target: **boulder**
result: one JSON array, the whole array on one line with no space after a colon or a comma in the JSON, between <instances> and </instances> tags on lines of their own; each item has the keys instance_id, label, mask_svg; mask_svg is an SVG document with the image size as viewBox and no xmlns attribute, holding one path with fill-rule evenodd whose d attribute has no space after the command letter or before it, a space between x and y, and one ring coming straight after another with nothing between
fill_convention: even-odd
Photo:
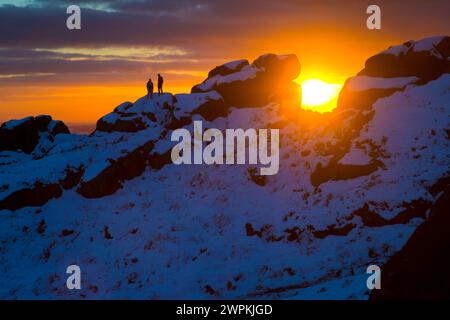
<instances>
[{"instance_id":1,"label":"boulder","mask_svg":"<svg viewBox=\"0 0 450 320\"><path fill-rule=\"evenodd\" d=\"M116 113L111 113L101 118L97 121L96 128L97 131L108 132L137 132L146 129L147 125L143 122L140 116L129 117L125 116L120 118L120 115Z\"/></svg>"},{"instance_id":2,"label":"boulder","mask_svg":"<svg viewBox=\"0 0 450 320\"><path fill-rule=\"evenodd\" d=\"M41 137L50 140L52 143L54 136L63 133L69 134L70 132L66 125L61 121L54 121L48 114L34 117L30 116L19 120L11 120L2 124L0 128L0 151L21 151L27 153L32 153L35 148L40 142Z\"/></svg>"},{"instance_id":3,"label":"boulder","mask_svg":"<svg viewBox=\"0 0 450 320\"><path fill-rule=\"evenodd\" d=\"M180 120L184 118L189 118L196 114L200 115L206 120L211 121L219 117L226 117L228 114L228 109L222 96L215 91L211 91L204 93L180 94L175 95L176 101L174 111L174 117Z\"/></svg>"},{"instance_id":4,"label":"boulder","mask_svg":"<svg viewBox=\"0 0 450 320\"><path fill-rule=\"evenodd\" d=\"M383 97L389 96L398 91L404 90L404 88L411 84L420 85L424 84L441 76L442 74L450 72L450 64L449 60L450 50L450 37L446 36L429 37L419 41L409 41L401 45L392 47L368 59L365 64L365 68L358 73L358 75L347 80L340 93L337 105L338 109L347 109L351 108L360 109L370 109L375 101Z\"/></svg>"},{"instance_id":5,"label":"boulder","mask_svg":"<svg viewBox=\"0 0 450 320\"><path fill-rule=\"evenodd\" d=\"M432 206L429 215L429 219L417 228L403 248L390 258L390 259L382 268L381 278L382 290L372 290L370 297L371 300L427 300L431 299L436 300L447 299L450 295L450 239L448 232L450 225L450 189L448 186L445 190Z\"/></svg>"},{"instance_id":6,"label":"boulder","mask_svg":"<svg viewBox=\"0 0 450 320\"><path fill-rule=\"evenodd\" d=\"M125 102L115 108L114 111L104 116L97 121L95 132L104 132L108 133L115 132L122 132L135 133L155 126L157 123L164 126L171 122L172 118L172 111L175 100L174 95L167 93L160 96L154 94L153 99L149 99L145 96L139 99L135 103Z\"/></svg>"},{"instance_id":7,"label":"boulder","mask_svg":"<svg viewBox=\"0 0 450 320\"><path fill-rule=\"evenodd\" d=\"M38 207L43 205L51 199L58 198L62 195L62 190L59 184L44 184L40 182L36 182L34 186L15 191L5 198L0 200L0 210L10 210L14 211L24 207Z\"/></svg>"},{"instance_id":8,"label":"boulder","mask_svg":"<svg viewBox=\"0 0 450 320\"><path fill-rule=\"evenodd\" d=\"M109 165L96 175L88 180L82 180L77 190L77 192L86 198L98 198L110 195L114 193L119 189L122 188L123 181L132 179L142 174L147 166L149 156L148 155L154 145L153 142L149 142L119 158L109 160Z\"/></svg>"},{"instance_id":9,"label":"boulder","mask_svg":"<svg viewBox=\"0 0 450 320\"><path fill-rule=\"evenodd\" d=\"M368 59L365 64L365 68L357 75L364 75L374 77L382 77L386 78L397 77L404 77L417 76L425 82L433 80L437 78L444 73L450 73L450 63L448 59L450 52L450 37L446 36L438 36L423 39L419 41L409 41L399 46L394 46Z\"/></svg>"},{"instance_id":10,"label":"boulder","mask_svg":"<svg viewBox=\"0 0 450 320\"><path fill-rule=\"evenodd\" d=\"M241 69L249 64L248 60L244 59L240 60L232 61L216 67L208 73L208 78L211 78L217 75L225 76L232 73L237 72L239 72Z\"/></svg>"},{"instance_id":11,"label":"boulder","mask_svg":"<svg viewBox=\"0 0 450 320\"><path fill-rule=\"evenodd\" d=\"M337 105L339 110L352 108L365 110L370 109L375 101L383 97L389 96L398 91L402 90L409 85L418 83L421 80L417 77L413 77L386 78L363 76L356 76L348 79L345 83L339 95Z\"/></svg>"},{"instance_id":12,"label":"boulder","mask_svg":"<svg viewBox=\"0 0 450 320\"><path fill-rule=\"evenodd\" d=\"M232 62L234 69L229 67L230 63L217 67L210 72L206 80L192 88L191 93L198 93L215 90L221 95L228 106L239 107L256 107L264 105L274 101L279 101L292 97L292 93L299 102L299 87L292 82L300 74L300 64L296 55L283 55L267 54L258 58L251 64Z\"/></svg>"}]
</instances>

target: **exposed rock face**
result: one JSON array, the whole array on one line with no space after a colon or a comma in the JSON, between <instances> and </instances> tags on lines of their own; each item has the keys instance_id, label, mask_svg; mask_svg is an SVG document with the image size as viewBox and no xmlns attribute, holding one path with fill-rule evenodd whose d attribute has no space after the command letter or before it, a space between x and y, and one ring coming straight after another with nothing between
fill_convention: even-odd
<instances>
[{"instance_id":1,"label":"exposed rock face","mask_svg":"<svg viewBox=\"0 0 450 320\"><path fill-rule=\"evenodd\" d=\"M34 117L29 117L19 120L13 120L3 123L0 129L0 151L4 151L8 150L13 151L19 150L26 153L31 153L40 142L41 139L53 141L54 136L61 133L70 133L66 125L61 121L54 121L50 116L44 115Z\"/></svg>"},{"instance_id":2,"label":"exposed rock face","mask_svg":"<svg viewBox=\"0 0 450 320\"><path fill-rule=\"evenodd\" d=\"M217 75L225 76L236 72L239 72L241 69L249 64L248 60L245 59L241 60L232 61L216 67L209 72L208 74L208 78L211 78Z\"/></svg>"},{"instance_id":3,"label":"exposed rock face","mask_svg":"<svg viewBox=\"0 0 450 320\"><path fill-rule=\"evenodd\" d=\"M450 37L445 36L427 38L419 41L409 41L401 45L392 47L368 59L363 70L359 72L357 76L347 80L340 94L338 102L338 108L343 109L353 108L360 109L370 109L373 103L380 98L391 95L396 92L402 90L407 86L413 84L424 84L439 77L443 74L450 72Z\"/></svg>"},{"instance_id":4,"label":"exposed rock face","mask_svg":"<svg viewBox=\"0 0 450 320\"><path fill-rule=\"evenodd\" d=\"M51 199L58 198L62 195L62 191L61 187L57 184L44 185L44 184L38 182L34 186L29 188L16 191L10 195L5 198L0 200L0 210L6 209L14 211L23 207L37 207L43 205Z\"/></svg>"},{"instance_id":5,"label":"exposed rock face","mask_svg":"<svg viewBox=\"0 0 450 320\"><path fill-rule=\"evenodd\" d=\"M316 167L314 171L311 175L311 184L317 187L321 184L331 180L336 181L342 180L353 179L358 177L365 176L369 175L376 171L378 168L383 167L383 162L376 160L372 162L364 165L349 165L337 163L332 161L331 163L324 167L319 163Z\"/></svg>"},{"instance_id":6,"label":"exposed rock face","mask_svg":"<svg viewBox=\"0 0 450 320\"><path fill-rule=\"evenodd\" d=\"M215 91L211 91L204 93L180 94L175 95L176 101L174 111L174 117L179 120L184 119L190 119L194 115L201 115L205 120L212 121L220 117L226 117L228 114L228 108L222 96Z\"/></svg>"},{"instance_id":7,"label":"exposed rock face","mask_svg":"<svg viewBox=\"0 0 450 320\"><path fill-rule=\"evenodd\" d=\"M224 99L228 106L239 107L259 106L264 105L272 101L280 101L283 99L295 99L300 102L298 85L295 85L292 81L297 78L300 72L300 64L296 55L287 55L281 56L272 54L268 54L260 57L250 64L246 61L231 62L213 69L203 83L197 85L192 88L192 93L205 92L213 90L217 91Z\"/></svg>"},{"instance_id":8,"label":"exposed rock face","mask_svg":"<svg viewBox=\"0 0 450 320\"><path fill-rule=\"evenodd\" d=\"M142 174L147 166L147 158L148 152L153 148L153 143L149 142L143 146L117 159L109 159L110 165L105 167L101 172L91 179L87 181L82 181L77 191L78 193L87 198L98 198L113 194L122 187L122 183L123 181L132 179Z\"/></svg>"},{"instance_id":9,"label":"exposed rock face","mask_svg":"<svg viewBox=\"0 0 450 320\"><path fill-rule=\"evenodd\" d=\"M77 256L91 257L83 268L88 276L114 266L115 270L101 279L85 277L85 298L100 299L114 295L132 298L243 298L288 299L368 298L366 267L371 264L382 265L382 286L396 296L395 286L404 281L390 283L389 274L406 268L404 261L411 260L419 267L407 276L430 275L428 261L441 263L448 270L447 257L434 249L449 252L444 238L447 222L435 212L448 212L448 199L438 201L449 184L450 138L448 124L448 110L450 73L424 83L428 75L399 73L393 79L377 73L356 76L347 82L342 108L304 121L305 113L277 102L283 94L290 95L288 88L297 75L299 67L294 58L266 55L252 62L239 60L214 68L196 93L146 97L122 104L98 122L96 131L89 135L63 134L64 126L48 124L49 118L43 118L39 142L29 154L17 149L0 150L0 256L8 282L0 288L0 297L36 298L36 292L52 298L74 298L56 279L66 277L60 264ZM216 128L222 132L230 128L275 128L280 130L279 173L273 176L259 176L259 165L174 165L171 161L171 149L176 143L170 139L172 131L181 127L192 133L192 123L201 119L204 128ZM429 222L426 236L417 240L406 257L391 268L388 260L407 243L410 236L425 221ZM47 268L31 269L25 278L16 267L18 259L31 266L42 259ZM417 281L438 287L441 276ZM46 147L43 136L55 139ZM22 123L7 124L9 131ZM428 296L433 288L424 286Z\"/></svg>"},{"instance_id":10,"label":"exposed rock face","mask_svg":"<svg viewBox=\"0 0 450 320\"><path fill-rule=\"evenodd\" d=\"M102 132L138 132L150 128L155 128L161 125L168 129L174 129L190 123L193 115L200 115L206 120L211 121L219 117L225 117L228 113L228 109L221 95L214 91L204 93L182 94L171 95L169 92L161 96L155 94L153 99L141 98L135 103L126 102L115 108L113 112L105 116L98 120L96 130Z\"/></svg>"},{"instance_id":11,"label":"exposed rock face","mask_svg":"<svg viewBox=\"0 0 450 320\"><path fill-rule=\"evenodd\" d=\"M416 41L409 41L399 46L392 47L370 58L366 61L365 68L357 74L373 77L395 78L396 77L418 77L424 82L436 79L442 74L450 72L450 62L448 58L450 55L450 37L446 36L438 36Z\"/></svg>"},{"instance_id":12,"label":"exposed rock face","mask_svg":"<svg viewBox=\"0 0 450 320\"><path fill-rule=\"evenodd\" d=\"M450 227L450 190L448 187L431 209L429 219L418 227L404 247L391 258L387 264L382 267L381 280L382 290L373 290L370 296L371 300L390 300L394 299L409 300L422 300L433 299L444 300L450 298L450 238L447 233Z\"/></svg>"}]
</instances>

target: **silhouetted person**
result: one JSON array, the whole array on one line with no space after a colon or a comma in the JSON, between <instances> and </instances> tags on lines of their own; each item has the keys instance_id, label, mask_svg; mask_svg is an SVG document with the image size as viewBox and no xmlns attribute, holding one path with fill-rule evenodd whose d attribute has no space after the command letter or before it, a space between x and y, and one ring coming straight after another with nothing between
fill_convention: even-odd
<instances>
[{"instance_id":1,"label":"silhouetted person","mask_svg":"<svg viewBox=\"0 0 450 320\"><path fill-rule=\"evenodd\" d=\"M159 74L158 75L158 95L164 94L163 93L163 85L164 81L163 77Z\"/></svg>"},{"instance_id":2,"label":"silhouetted person","mask_svg":"<svg viewBox=\"0 0 450 320\"><path fill-rule=\"evenodd\" d=\"M153 92L154 86L152 81L150 77L147 83L147 92L148 90L147 101L150 97L151 100L153 97Z\"/></svg>"}]
</instances>

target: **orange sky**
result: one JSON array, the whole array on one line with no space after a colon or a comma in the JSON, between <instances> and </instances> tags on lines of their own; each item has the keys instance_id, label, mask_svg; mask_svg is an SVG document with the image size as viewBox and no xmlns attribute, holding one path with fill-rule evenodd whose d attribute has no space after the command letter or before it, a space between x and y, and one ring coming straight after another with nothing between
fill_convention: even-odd
<instances>
[{"instance_id":1,"label":"orange sky","mask_svg":"<svg viewBox=\"0 0 450 320\"><path fill-rule=\"evenodd\" d=\"M331 0L318 1L260 0L257 7L253 1L242 1L242 7L228 5L222 1L206 1L202 7L196 6L193 12L191 0L184 0L177 8L153 5L147 9L150 16L160 9L153 19L135 19L133 15L141 14L123 6L113 12L107 12L107 5L115 5L116 1L105 1L105 8L87 11L84 33L78 35L59 28L60 9L56 7L42 8L44 4L34 7L0 7L0 20L4 20L6 25L16 24L8 30L0 30L0 122L29 115L48 114L66 122L92 123L124 101L133 101L146 94L145 84L149 76L156 79L156 73L161 72L165 78L165 90L174 93L189 92L192 86L202 81L213 67L231 60L246 58L251 61L264 53L296 53L303 68L298 82L312 78L320 79L329 83L340 84L363 68L366 59L392 45L397 45L412 39L417 40L428 36L448 33L449 25L445 12L449 2L439 0L425 3L421 1L382 1L382 31L369 31L365 25L365 1L344 2ZM173 17L156 21L166 10L177 10ZM138 23L154 23L150 27ZM123 24L124 19L130 19L128 24ZM35 19L35 25L26 22ZM157 33L147 33L158 28ZM117 30L116 22L121 26Z\"/></svg>"},{"instance_id":2,"label":"orange sky","mask_svg":"<svg viewBox=\"0 0 450 320\"><path fill-rule=\"evenodd\" d=\"M34 85L19 86L0 86L0 96L2 96L2 109L0 113L1 120L24 117L33 114L50 114L56 119L61 119L67 122L94 122L103 115L112 111L115 106L127 100L133 101L146 94L145 86L147 74L137 74L135 79L130 79L122 84L116 82L103 85L99 83L81 84L74 83L48 84L38 82ZM327 35L311 33L309 38L304 38L297 40L287 33L282 37L273 34L274 39L282 39L277 41L255 39L249 42L248 48L242 48L237 52L229 55L229 59L223 60L246 58L253 61L258 55L268 52L285 53L296 53L303 67L298 81L313 78L318 78L330 83L343 84L346 78L353 75L363 68L364 62L369 56L387 47L390 41L363 42L357 47L347 45L346 39L337 37L331 41L327 40ZM211 64L202 70L183 70L177 71L188 75L187 79L178 79L170 74L165 74L165 90L174 93L189 92L192 86L202 81L215 64Z\"/></svg>"}]
</instances>

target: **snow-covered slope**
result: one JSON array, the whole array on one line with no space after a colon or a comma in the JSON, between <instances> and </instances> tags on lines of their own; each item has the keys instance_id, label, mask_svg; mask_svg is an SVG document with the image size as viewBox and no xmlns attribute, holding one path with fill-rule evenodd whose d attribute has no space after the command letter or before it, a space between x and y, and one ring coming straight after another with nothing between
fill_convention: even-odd
<instances>
[{"instance_id":1,"label":"snow-covered slope","mask_svg":"<svg viewBox=\"0 0 450 320\"><path fill-rule=\"evenodd\" d=\"M291 86L300 69L297 59L292 56L265 55L250 64L244 59L214 68L204 83L194 87L192 94L155 96L152 101L144 97L133 103L124 103L98 121L96 131L88 136L60 132L37 158L30 153L0 148L0 265L2 276L0 298L95 298L183 299L207 298L368 299L366 267L371 264L383 265L401 249L418 226L428 219L428 213L448 183L450 161L449 142L450 73L445 69L424 82L422 73L385 75L380 71L360 75L348 81L342 92L339 106L332 114L312 115L292 103ZM192 120L202 120L204 128L280 128L280 172L273 176L259 176L253 165L172 165L170 133L181 126L193 131ZM82 271L82 290L69 291L65 285L67 265L78 264ZM435 57L434 48L442 42L449 42L447 38L415 42L414 47ZM277 95L270 95L266 90L277 85ZM427 68L414 62L410 70ZM5 130L16 126L21 123L9 123ZM255 97L259 89L265 93Z\"/></svg>"}]
</instances>

